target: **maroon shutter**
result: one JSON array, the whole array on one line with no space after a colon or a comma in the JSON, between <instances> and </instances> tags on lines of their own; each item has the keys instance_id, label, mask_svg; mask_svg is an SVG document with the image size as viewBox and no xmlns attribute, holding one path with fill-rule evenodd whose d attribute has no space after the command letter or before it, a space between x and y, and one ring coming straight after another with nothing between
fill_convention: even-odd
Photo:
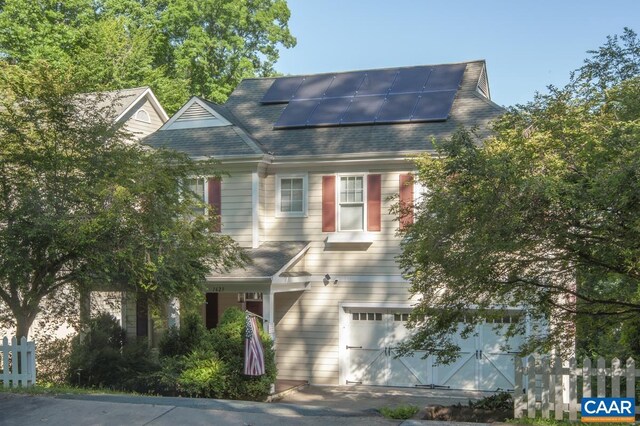
<instances>
[{"instance_id":1,"label":"maroon shutter","mask_svg":"<svg viewBox=\"0 0 640 426\"><path fill-rule=\"evenodd\" d=\"M336 193L335 184L336 180L335 176L322 176L322 232L335 232L336 228L336 221L335 214L336 210L335 191Z\"/></svg>"},{"instance_id":2,"label":"maroon shutter","mask_svg":"<svg viewBox=\"0 0 640 426\"><path fill-rule=\"evenodd\" d=\"M413 186L413 176L410 174L400 174L399 192L400 212L400 229L403 230L409 225L413 223L413 205L414 201Z\"/></svg>"},{"instance_id":3,"label":"maroon shutter","mask_svg":"<svg viewBox=\"0 0 640 426\"><path fill-rule=\"evenodd\" d=\"M217 215L216 222L214 229L213 228L214 232L221 232L221 180L218 178L209 178L208 183L208 201L210 208L210 214Z\"/></svg>"},{"instance_id":4,"label":"maroon shutter","mask_svg":"<svg viewBox=\"0 0 640 426\"><path fill-rule=\"evenodd\" d=\"M371 174L367 176L367 231L381 231L381 174Z\"/></svg>"}]
</instances>

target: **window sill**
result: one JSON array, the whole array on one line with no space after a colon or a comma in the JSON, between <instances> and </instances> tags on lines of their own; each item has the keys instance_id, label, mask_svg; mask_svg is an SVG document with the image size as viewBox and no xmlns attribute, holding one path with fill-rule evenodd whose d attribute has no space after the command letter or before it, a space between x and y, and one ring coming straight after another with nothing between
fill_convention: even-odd
<instances>
[{"instance_id":1,"label":"window sill","mask_svg":"<svg viewBox=\"0 0 640 426\"><path fill-rule=\"evenodd\" d=\"M369 245L373 243L374 239L372 234L368 232L336 232L328 235L326 241L327 244L365 244Z\"/></svg>"}]
</instances>

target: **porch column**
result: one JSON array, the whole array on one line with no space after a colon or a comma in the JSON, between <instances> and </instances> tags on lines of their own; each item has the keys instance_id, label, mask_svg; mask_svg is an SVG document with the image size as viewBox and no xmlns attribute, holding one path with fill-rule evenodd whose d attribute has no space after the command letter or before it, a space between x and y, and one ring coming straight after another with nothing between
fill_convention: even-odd
<instances>
[{"instance_id":1,"label":"porch column","mask_svg":"<svg viewBox=\"0 0 640 426\"><path fill-rule=\"evenodd\" d=\"M263 292L263 316L264 320L263 325L264 329L268 332L274 342L276 337L275 334L274 309L274 294L271 289L267 292Z\"/></svg>"},{"instance_id":2,"label":"porch column","mask_svg":"<svg viewBox=\"0 0 640 426\"><path fill-rule=\"evenodd\" d=\"M169 300L167 307L168 324L167 324L169 328L173 327L180 328L180 302L178 298L174 297Z\"/></svg>"}]
</instances>

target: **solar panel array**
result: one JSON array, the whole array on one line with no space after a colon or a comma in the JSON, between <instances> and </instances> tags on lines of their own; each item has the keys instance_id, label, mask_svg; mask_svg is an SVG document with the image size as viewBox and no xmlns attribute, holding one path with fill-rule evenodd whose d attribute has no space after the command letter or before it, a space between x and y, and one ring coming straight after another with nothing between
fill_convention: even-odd
<instances>
[{"instance_id":1,"label":"solar panel array","mask_svg":"<svg viewBox=\"0 0 640 426\"><path fill-rule=\"evenodd\" d=\"M276 79L262 99L263 104L289 103L273 127L277 129L290 128L336 126L347 125L443 121L447 119L465 69L465 64L445 65L349 72L332 75L328 74L310 76L286 77Z\"/></svg>"}]
</instances>

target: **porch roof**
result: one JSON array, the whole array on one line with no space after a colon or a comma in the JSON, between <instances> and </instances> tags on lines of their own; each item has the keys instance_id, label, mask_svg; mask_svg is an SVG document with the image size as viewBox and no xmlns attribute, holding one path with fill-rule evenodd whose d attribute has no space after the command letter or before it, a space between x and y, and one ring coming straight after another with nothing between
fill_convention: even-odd
<instances>
[{"instance_id":1,"label":"porch roof","mask_svg":"<svg viewBox=\"0 0 640 426\"><path fill-rule=\"evenodd\" d=\"M212 271L207 277L207 281L223 281L233 279L245 278L254 280L259 278L268 279L281 274L294 264L297 259L306 251L309 245L309 241L285 241L281 242L266 242L254 249L246 250L251 262L244 268L236 268L226 272L222 272Z\"/></svg>"}]
</instances>

